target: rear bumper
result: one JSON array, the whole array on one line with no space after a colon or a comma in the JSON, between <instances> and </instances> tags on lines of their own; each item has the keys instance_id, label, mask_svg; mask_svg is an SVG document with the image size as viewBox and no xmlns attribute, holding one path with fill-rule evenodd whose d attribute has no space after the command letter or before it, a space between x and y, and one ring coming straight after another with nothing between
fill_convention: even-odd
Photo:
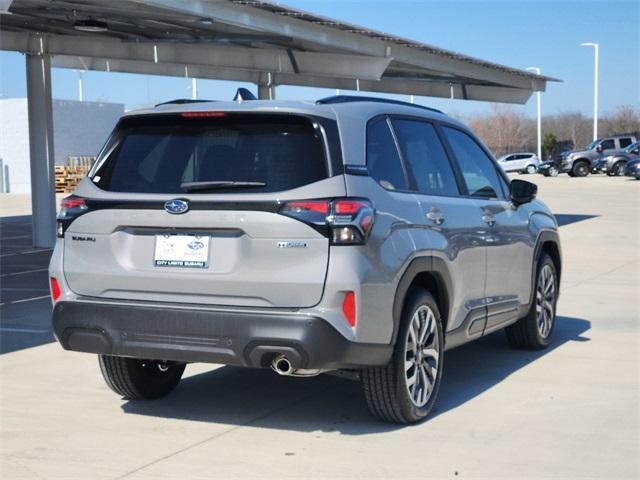
<instances>
[{"instance_id":1,"label":"rear bumper","mask_svg":"<svg viewBox=\"0 0 640 480\"><path fill-rule=\"evenodd\" d=\"M321 369L355 368L361 366L384 365L390 359L393 349L392 345L359 343L348 340L324 319L299 313L269 313L241 311L107 303L86 301L62 301L55 305L52 319L54 334L65 349L82 352L181 362L198 362L257 367L267 366L276 354L285 353L294 368Z\"/></svg>"}]
</instances>

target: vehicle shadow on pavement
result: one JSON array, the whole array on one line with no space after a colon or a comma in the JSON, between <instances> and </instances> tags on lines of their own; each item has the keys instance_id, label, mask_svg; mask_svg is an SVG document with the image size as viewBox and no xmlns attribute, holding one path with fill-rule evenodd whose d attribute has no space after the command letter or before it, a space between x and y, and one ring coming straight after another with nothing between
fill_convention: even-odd
<instances>
[{"instance_id":1,"label":"vehicle shadow on pavement","mask_svg":"<svg viewBox=\"0 0 640 480\"><path fill-rule=\"evenodd\" d=\"M559 227L565 226L574 223L598 217L598 215L571 214L554 214Z\"/></svg>"},{"instance_id":2,"label":"vehicle shadow on pavement","mask_svg":"<svg viewBox=\"0 0 640 480\"><path fill-rule=\"evenodd\" d=\"M569 317L558 316L552 336L551 344L544 350L529 351L516 349L510 346L503 331L499 331L446 353L444 360L444 374L438 401L431 416L440 415L461 405L479 395L522 368L569 342L587 342L591 340L581 335L590 329L591 323L587 320Z\"/></svg>"},{"instance_id":3,"label":"vehicle shadow on pavement","mask_svg":"<svg viewBox=\"0 0 640 480\"><path fill-rule=\"evenodd\" d=\"M121 407L125 413L231 425L313 432L338 432L348 435L361 435L395 430L403 427L382 423L372 418L368 413L360 382L328 375L304 379L279 376L267 369L251 369L232 367L221 367L209 372L201 373L184 378L176 390L166 398L154 401L125 401ZM552 345L544 351L524 351L511 348L501 331L446 353L444 375L439 398L430 418L443 414L471 400L525 366L568 342L584 342L590 339L580 336L590 328L590 322L578 318L558 317Z\"/></svg>"}]
</instances>

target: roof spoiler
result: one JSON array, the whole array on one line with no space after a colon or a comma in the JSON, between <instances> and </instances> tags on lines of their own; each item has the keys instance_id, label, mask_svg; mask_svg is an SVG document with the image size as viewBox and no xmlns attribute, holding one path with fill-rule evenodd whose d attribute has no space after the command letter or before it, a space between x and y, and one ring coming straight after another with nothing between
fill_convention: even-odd
<instances>
[{"instance_id":1,"label":"roof spoiler","mask_svg":"<svg viewBox=\"0 0 640 480\"><path fill-rule=\"evenodd\" d=\"M424 106L407 102L377 97L341 95L337 95L324 98L316 101L316 104L334 104L356 102L372 102L392 104L417 108L443 114L443 112L434 108Z\"/></svg>"},{"instance_id":2,"label":"roof spoiler","mask_svg":"<svg viewBox=\"0 0 640 480\"><path fill-rule=\"evenodd\" d=\"M195 103L208 102L214 102L214 100L198 99L186 99L182 98L184 99L176 99L163 102L156 104L155 107L162 106L162 105L183 104Z\"/></svg>"}]
</instances>

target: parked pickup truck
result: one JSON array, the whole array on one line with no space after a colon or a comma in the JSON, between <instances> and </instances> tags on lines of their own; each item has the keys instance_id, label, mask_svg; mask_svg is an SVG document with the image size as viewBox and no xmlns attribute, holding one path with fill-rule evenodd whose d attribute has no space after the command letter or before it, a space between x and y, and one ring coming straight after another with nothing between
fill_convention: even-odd
<instances>
[{"instance_id":1,"label":"parked pickup truck","mask_svg":"<svg viewBox=\"0 0 640 480\"><path fill-rule=\"evenodd\" d=\"M609 151L623 149L637 141L637 138L633 135L625 135L623 136L618 136L602 138L594 141L582 150L574 150L561 154L560 160L554 163L558 173L567 173L573 177L583 177L594 171L599 161L609 155ZM553 177L553 172L548 173Z\"/></svg>"}]
</instances>

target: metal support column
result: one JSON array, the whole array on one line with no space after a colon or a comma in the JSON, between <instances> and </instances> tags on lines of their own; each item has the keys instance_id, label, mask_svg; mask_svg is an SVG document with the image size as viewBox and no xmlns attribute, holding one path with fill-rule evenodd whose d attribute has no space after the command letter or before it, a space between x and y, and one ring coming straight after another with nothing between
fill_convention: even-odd
<instances>
[{"instance_id":1,"label":"metal support column","mask_svg":"<svg viewBox=\"0 0 640 480\"><path fill-rule=\"evenodd\" d=\"M275 95L275 86L271 86L267 84L258 84L258 99L263 100L275 100L276 96Z\"/></svg>"},{"instance_id":2,"label":"metal support column","mask_svg":"<svg viewBox=\"0 0 640 480\"><path fill-rule=\"evenodd\" d=\"M51 61L49 56L45 54L26 54L26 71L28 106L28 119L30 154L33 244L35 247L52 248L56 239L55 228L56 204L55 195L53 135L53 124L51 86Z\"/></svg>"},{"instance_id":3,"label":"metal support column","mask_svg":"<svg viewBox=\"0 0 640 480\"><path fill-rule=\"evenodd\" d=\"M258 99L263 100L276 100L276 89L274 84L272 80L272 74L267 72L267 77L266 81L262 81L258 83Z\"/></svg>"}]
</instances>

